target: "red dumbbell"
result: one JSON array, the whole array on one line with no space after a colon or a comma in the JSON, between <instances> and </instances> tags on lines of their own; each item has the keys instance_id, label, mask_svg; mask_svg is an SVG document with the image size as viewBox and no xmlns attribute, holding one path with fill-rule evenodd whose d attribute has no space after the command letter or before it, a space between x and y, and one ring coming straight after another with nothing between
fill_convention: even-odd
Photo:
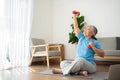
<instances>
[{"instance_id":1,"label":"red dumbbell","mask_svg":"<svg viewBox=\"0 0 120 80\"><path fill-rule=\"evenodd\" d=\"M72 12L73 14L77 14L80 15L80 12L73 10Z\"/></svg>"},{"instance_id":2,"label":"red dumbbell","mask_svg":"<svg viewBox=\"0 0 120 80\"><path fill-rule=\"evenodd\" d=\"M91 46L90 45L86 46L90 49L91 49Z\"/></svg>"}]
</instances>

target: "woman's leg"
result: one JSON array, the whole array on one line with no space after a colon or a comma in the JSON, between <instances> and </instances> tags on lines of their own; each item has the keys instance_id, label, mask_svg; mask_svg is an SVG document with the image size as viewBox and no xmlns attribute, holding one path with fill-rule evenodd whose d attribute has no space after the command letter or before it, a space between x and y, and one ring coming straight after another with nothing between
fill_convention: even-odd
<instances>
[{"instance_id":1,"label":"woman's leg","mask_svg":"<svg viewBox=\"0 0 120 80\"><path fill-rule=\"evenodd\" d=\"M62 74L63 73L61 69L55 68L53 68L52 71L53 74Z\"/></svg>"},{"instance_id":2,"label":"woman's leg","mask_svg":"<svg viewBox=\"0 0 120 80\"><path fill-rule=\"evenodd\" d=\"M61 62L60 65L61 68L60 69L56 68L53 68L52 71L53 74L63 74L62 70L63 68L63 71L67 69L65 68L68 68L72 61L65 60Z\"/></svg>"},{"instance_id":3,"label":"woman's leg","mask_svg":"<svg viewBox=\"0 0 120 80\"><path fill-rule=\"evenodd\" d=\"M79 73L85 76L89 75L88 74L88 73L92 73L96 71L96 66L94 65L82 58L77 58L79 59L75 59L74 61L62 61L60 65L61 69L53 69L52 72L56 74L57 73L63 74L64 75L68 75L70 73L74 73L80 71L82 71Z\"/></svg>"},{"instance_id":4,"label":"woman's leg","mask_svg":"<svg viewBox=\"0 0 120 80\"><path fill-rule=\"evenodd\" d=\"M69 75L70 69L73 61L67 60L65 60L60 63L60 67L63 73L63 75Z\"/></svg>"},{"instance_id":5,"label":"woman's leg","mask_svg":"<svg viewBox=\"0 0 120 80\"><path fill-rule=\"evenodd\" d=\"M84 62L83 67L82 65L80 71L87 71L88 73L92 73L96 72L96 64L92 64L89 62L85 60L82 61Z\"/></svg>"},{"instance_id":6,"label":"woman's leg","mask_svg":"<svg viewBox=\"0 0 120 80\"><path fill-rule=\"evenodd\" d=\"M87 76L88 76L88 73L94 73L96 70L96 65L94 65L82 58L79 58L74 61L77 63L75 63L73 67L72 67L70 72L73 73L77 72L82 75ZM80 72L79 73L79 71L80 71Z\"/></svg>"},{"instance_id":7,"label":"woman's leg","mask_svg":"<svg viewBox=\"0 0 120 80\"><path fill-rule=\"evenodd\" d=\"M79 74L86 76L88 76L88 73L94 73L96 70L96 65L92 64L84 59L81 61L83 62L83 66L81 66Z\"/></svg>"}]
</instances>

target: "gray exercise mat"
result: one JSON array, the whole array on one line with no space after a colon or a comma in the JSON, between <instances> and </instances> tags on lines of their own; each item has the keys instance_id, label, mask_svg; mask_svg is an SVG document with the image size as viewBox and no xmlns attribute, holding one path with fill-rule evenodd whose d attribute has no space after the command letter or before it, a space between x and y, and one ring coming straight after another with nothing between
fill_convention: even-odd
<instances>
[{"instance_id":1,"label":"gray exercise mat","mask_svg":"<svg viewBox=\"0 0 120 80\"><path fill-rule=\"evenodd\" d=\"M67 75L70 76L77 77L86 78L93 78L97 80L97 79L102 80L107 79L108 73L106 72L95 72L97 73L90 74L89 73L87 77L86 76L78 75ZM52 73L52 69L46 69L48 70L44 70L39 72L40 74L51 75L55 75L64 76L61 74L54 74Z\"/></svg>"}]
</instances>

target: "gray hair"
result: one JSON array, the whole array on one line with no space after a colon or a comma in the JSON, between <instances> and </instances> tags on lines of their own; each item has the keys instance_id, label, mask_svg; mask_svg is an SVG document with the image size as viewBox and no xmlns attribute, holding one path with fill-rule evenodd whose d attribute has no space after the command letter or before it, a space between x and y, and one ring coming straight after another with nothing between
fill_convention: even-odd
<instances>
[{"instance_id":1,"label":"gray hair","mask_svg":"<svg viewBox=\"0 0 120 80\"><path fill-rule=\"evenodd\" d=\"M96 35L98 31L96 27L94 26L92 26L93 30L94 36Z\"/></svg>"},{"instance_id":2,"label":"gray hair","mask_svg":"<svg viewBox=\"0 0 120 80\"><path fill-rule=\"evenodd\" d=\"M91 27L92 27L94 35L91 37L96 40L98 39L94 36L96 35L98 31L96 27L92 25Z\"/></svg>"}]
</instances>

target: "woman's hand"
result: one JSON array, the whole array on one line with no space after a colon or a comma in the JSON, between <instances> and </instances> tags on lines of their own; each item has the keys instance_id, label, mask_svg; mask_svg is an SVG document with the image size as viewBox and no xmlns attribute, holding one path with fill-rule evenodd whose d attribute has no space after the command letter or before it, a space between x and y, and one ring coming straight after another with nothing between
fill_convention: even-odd
<instances>
[{"instance_id":1,"label":"woman's hand","mask_svg":"<svg viewBox=\"0 0 120 80\"><path fill-rule=\"evenodd\" d=\"M94 42L91 41L88 45L88 48L90 48L94 47Z\"/></svg>"},{"instance_id":2,"label":"woman's hand","mask_svg":"<svg viewBox=\"0 0 120 80\"><path fill-rule=\"evenodd\" d=\"M88 48L90 48L101 57L104 57L104 50L100 50L98 49L94 46L94 42L90 42L88 46Z\"/></svg>"},{"instance_id":3,"label":"woman's hand","mask_svg":"<svg viewBox=\"0 0 120 80\"><path fill-rule=\"evenodd\" d=\"M94 42L90 42L87 47L90 49L90 48L94 47Z\"/></svg>"}]
</instances>

